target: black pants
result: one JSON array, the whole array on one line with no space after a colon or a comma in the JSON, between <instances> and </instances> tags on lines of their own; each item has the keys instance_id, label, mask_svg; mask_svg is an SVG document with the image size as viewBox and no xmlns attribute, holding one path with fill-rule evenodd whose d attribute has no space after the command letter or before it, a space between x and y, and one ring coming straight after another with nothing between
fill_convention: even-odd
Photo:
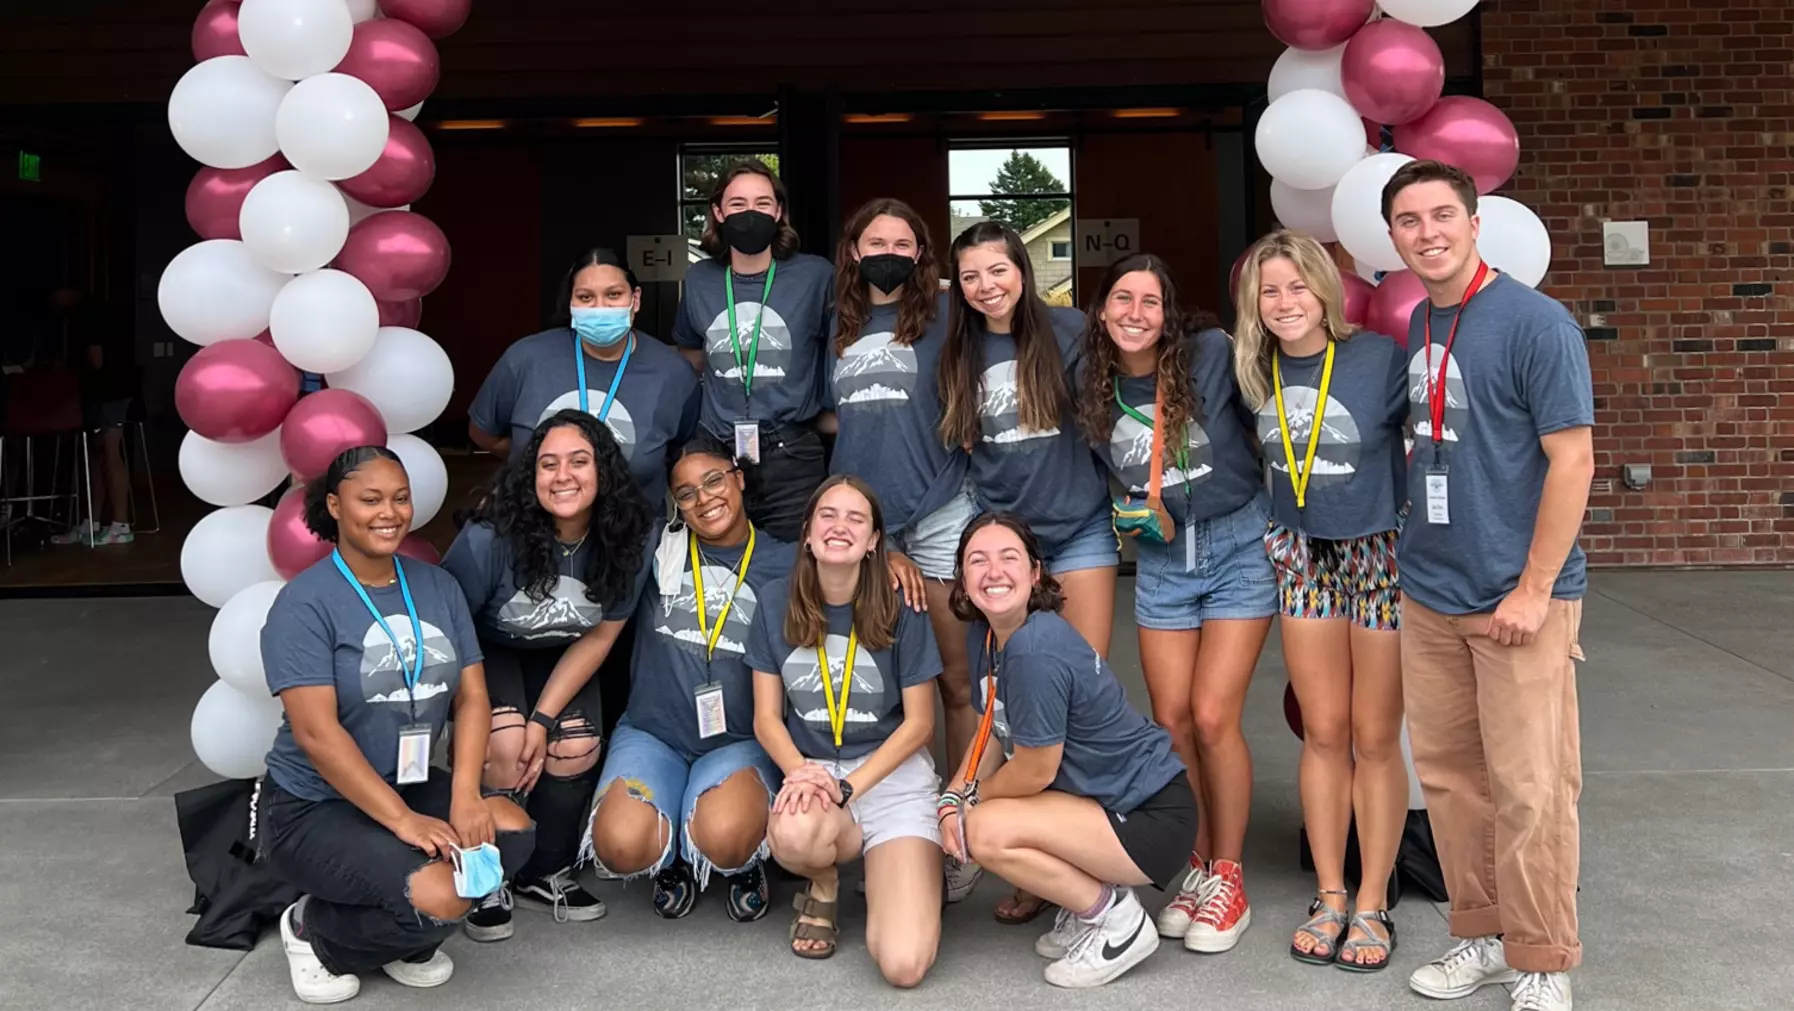
<instances>
[{"instance_id":1,"label":"black pants","mask_svg":"<svg viewBox=\"0 0 1794 1011\"><path fill-rule=\"evenodd\" d=\"M304 909L303 932L326 969L336 974L365 973L397 960L424 960L458 928L458 921L438 920L416 909L409 899L410 876L434 860L401 840L346 800L310 801L290 795L264 777L260 789L255 842L259 857L279 876L309 896ZM428 782L397 787L406 804L421 815L448 820L453 782L448 772L434 768ZM508 876L524 864L534 844L534 830L498 832L495 843Z\"/></svg>"},{"instance_id":2,"label":"black pants","mask_svg":"<svg viewBox=\"0 0 1794 1011\"><path fill-rule=\"evenodd\" d=\"M809 498L827 476L827 468L821 437L811 424L805 423L763 428L761 434L761 462L757 465L742 465L747 481L746 506L750 519L756 527L781 540L794 542L799 539Z\"/></svg>"}]
</instances>

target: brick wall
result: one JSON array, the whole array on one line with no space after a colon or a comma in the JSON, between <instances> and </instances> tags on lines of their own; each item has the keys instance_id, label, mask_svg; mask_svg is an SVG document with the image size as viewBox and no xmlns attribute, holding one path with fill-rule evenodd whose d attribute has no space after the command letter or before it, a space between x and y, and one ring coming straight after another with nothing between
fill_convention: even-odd
<instances>
[{"instance_id":1,"label":"brick wall","mask_svg":"<svg viewBox=\"0 0 1794 1011\"><path fill-rule=\"evenodd\" d=\"M1521 170L1505 192L1539 212L1554 236L1555 260L1544 289L1565 302L1587 329L1597 405L1596 482L1583 542L1595 564L1709 565L1794 563L1794 71L1794 4L1787 0L1484 0L1481 7L1486 97L1514 119L1522 143ZM1651 227L1651 265L1642 269L1603 267L1602 221L1648 220ZM1644 492L1625 489L1620 470L1627 463L1650 463L1654 479Z\"/></svg>"}]
</instances>

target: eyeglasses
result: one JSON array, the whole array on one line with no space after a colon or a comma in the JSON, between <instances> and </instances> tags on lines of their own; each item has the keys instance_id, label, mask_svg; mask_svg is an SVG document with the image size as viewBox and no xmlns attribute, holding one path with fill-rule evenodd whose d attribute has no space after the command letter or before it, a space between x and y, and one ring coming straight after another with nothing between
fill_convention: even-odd
<instances>
[{"instance_id":1,"label":"eyeglasses","mask_svg":"<svg viewBox=\"0 0 1794 1011\"><path fill-rule=\"evenodd\" d=\"M674 491L674 500L680 507L688 507L695 504L701 487L702 492L713 495L720 493L729 475L735 473L739 468L731 468L725 471L711 471L701 479L699 487L684 485Z\"/></svg>"}]
</instances>

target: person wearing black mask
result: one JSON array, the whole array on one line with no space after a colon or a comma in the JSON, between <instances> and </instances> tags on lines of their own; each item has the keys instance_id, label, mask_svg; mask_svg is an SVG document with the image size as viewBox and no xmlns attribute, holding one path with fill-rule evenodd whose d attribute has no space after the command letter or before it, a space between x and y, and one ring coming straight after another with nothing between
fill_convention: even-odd
<instances>
[{"instance_id":1,"label":"person wearing black mask","mask_svg":"<svg viewBox=\"0 0 1794 1011\"><path fill-rule=\"evenodd\" d=\"M822 408L818 374L834 305L833 266L822 258L797 252L799 238L786 220L786 192L775 174L758 159L736 163L714 186L702 247L712 258L690 266L672 334L674 342L704 377L700 426L732 449L748 478L747 510L754 525L785 541L797 540L808 498L825 476L824 450L814 422Z\"/></svg>"}]
</instances>

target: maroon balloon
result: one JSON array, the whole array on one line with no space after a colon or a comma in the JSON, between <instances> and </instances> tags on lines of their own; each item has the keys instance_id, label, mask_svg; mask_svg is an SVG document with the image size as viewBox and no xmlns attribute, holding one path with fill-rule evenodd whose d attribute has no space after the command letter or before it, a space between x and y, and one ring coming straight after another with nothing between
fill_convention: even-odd
<instances>
[{"instance_id":1,"label":"maroon balloon","mask_svg":"<svg viewBox=\"0 0 1794 1011\"><path fill-rule=\"evenodd\" d=\"M239 224L240 209L249 191L260 181L277 172L290 169L291 165L281 155L277 154L262 162L242 169L223 169L203 167L196 173L186 192L185 210L188 223L202 239L241 239Z\"/></svg>"},{"instance_id":2,"label":"maroon balloon","mask_svg":"<svg viewBox=\"0 0 1794 1011\"><path fill-rule=\"evenodd\" d=\"M1369 119L1361 117L1366 133L1367 146L1380 151L1383 143L1382 134L1382 125L1374 122Z\"/></svg>"},{"instance_id":3,"label":"maroon balloon","mask_svg":"<svg viewBox=\"0 0 1794 1011\"><path fill-rule=\"evenodd\" d=\"M255 336L253 340L266 346L272 348L274 347L271 330L266 329Z\"/></svg>"},{"instance_id":4,"label":"maroon balloon","mask_svg":"<svg viewBox=\"0 0 1794 1011\"><path fill-rule=\"evenodd\" d=\"M275 349L254 340L226 340L200 349L183 367L175 384L175 401L178 414L187 427L205 438L224 443L245 443L275 431L299 397L300 375Z\"/></svg>"},{"instance_id":5,"label":"maroon balloon","mask_svg":"<svg viewBox=\"0 0 1794 1011\"><path fill-rule=\"evenodd\" d=\"M1254 245L1250 246L1237 257L1230 271L1228 290L1227 294L1230 300L1237 300L1240 277L1248 260L1256 246L1255 242Z\"/></svg>"},{"instance_id":6,"label":"maroon balloon","mask_svg":"<svg viewBox=\"0 0 1794 1011\"><path fill-rule=\"evenodd\" d=\"M403 539L398 550L399 555L433 565L440 564L441 554L432 543L417 533L411 533Z\"/></svg>"},{"instance_id":7,"label":"maroon balloon","mask_svg":"<svg viewBox=\"0 0 1794 1011\"><path fill-rule=\"evenodd\" d=\"M382 0L380 5L382 13L388 18L404 21L420 29L431 38L439 39L451 34L462 26L470 14L472 0Z\"/></svg>"},{"instance_id":8,"label":"maroon balloon","mask_svg":"<svg viewBox=\"0 0 1794 1011\"><path fill-rule=\"evenodd\" d=\"M310 480L325 472L332 461L345 450L366 445L387 445L387 430L379 411L366 398L349 390L332 388L313 393L301 399L288 413L280 429L280 450L289 469L304 480Z\"/></svg>"},{"instance_id":9,"label":"maroon balloon","mask_svg":"<svg viewBox=\"0 0 1794 1011\"><path fill-rule=\"evenodd\" d=\"M191 47L195 60L200 62L220 56L247 55L238 34L239 0L208 0L199 13L191 34Z\"/></svg>"},{"instance_id":10,"label":"maroon balloon","mask_svg":"<svg viewBox=\"0 0 1794 1011\"><path fill-rule=\"evenodd\" d=\"M358 78L370 85L390 111L400 111L424 101L436 87L440 73L440 58L435 46L424 32L408 22L389 17L363 22L355 26L350 50L334 71Z\"/></svg>"},{"instance_id":11,"label":"maroon balloon","mask_svg":"<svg viewBox=\"0 0 1794 1011\"><path fill-rule=\"evenodd\" d=\"M1362 27L1345 47L1342 63L1342 80L1346 97L1363 117L1378 123L1396 125L1413 121L1428 111L1441 98L1445 81L1445 63L1439 46L1424 29L1395 20L1381 20Z\"/></svg>"},{"instance_id":12,"label":"maroon balloon","mask_svg":"<svg viewBox=\"0 0 1794 1011\"><path fill-rule=\"evenodd\" d=\"M1363 325L1367 330L1392 337L1402 347L1407 348L1411 317L1415 309L1427 296L1424 286L1418 277L1409 270L1401 270L1385 276L1371 296Z\"/></svg>"},{"instance_id":13,"label":"maroon balloon","mask_svg":"<svg viewBox=\"0 0 1794 1011\"><path fill-rule=\"evenodd\" d=\"M395 302L378 301L377 305L379 312L379 326L395 326L415 329L421 321L422 301L421 298Z\"/></svg>"},{"instance_id":14,"label":"maroon balloon","mask_svg":"<svg viewBox=\"0 0 1794 1011\"><path fill-rule=\"evenodd\" d=\"M1264 20L1270 31L1287 46L1307 50L1326 50L1346 42L1370 19L1374 6L1374 0L1263 0Z\"/></svg>"},{"instance_id":15,"label":"maroon balloon","mask_svg":"<svg viewBox=\"0 0 1794 1011\"><path fill-rule=\"evenodd\" d=\"M1395 149L1416 159L1441 161L1458 166L1473 175L1480 195L1492 192L1511 178L1518 165L1520 155L1518 135L1511 120L1495 106L1481 99L1464 96L1453 96L1440 99L1425 115L1394 130Z\"/></svg>"},{"instance_id":16,"label":"maroon balloon","mask_svg":"<svg viewBox=\"0 0 1794 1011\"><path fill-rule=\"evenodd\" d=\"M316 537L304 523L304 488L293 488L283 495L274 509L266 540L267 553L274 568L283 579L291 580L298 574L329 555L333 545Z\"/></svg>"},{"instance_id":17,"label":"maroon balloon","mask_svg":"<svg viewBox=\"0 0 1794 1011\"><path fill-rule=\"evenodd\" d=\"M412 123L396 115L389 115L389 137L380 158L367 171L337 183L340 189L358 201L375 208L395 208L409 204L423 196L433 181L435 166L433 151L423 132Z\"/></svg>"},{"instance_id":18,"label":"maroon balloon","mask_svg":"<svg viewBox=\"0 0 1794 1011\"><path fill-rule=\"evenodd\" d=\"M403 301L426 296L442 283L450 267L450 252L446 235L432 222L418 213L406 211L389 211L368 217L351 228L344 247L334 265L362 281L378 301Z\"/></svg>"},{"instance_id":19,"label":"maroon balloon","mask_svg":"<svg viewBox=\"0 0 1794 1011\"><path fill-rule=\"evenodd\" d=\"M1347 321L1355 326L1365 326L1368 318L1371 299L1377 287L1355 273L1348 271L1341 271L1341 279L1343 294L1343 312Z\"/></svg>"},{"instance_id":20,"label":"maroon balloon","mask_svg":"<svg viewBox=\"0 0 1794 1011\"><path fill-rule=\"evenodd\" d=\"M1298 738L1303 738L1303 724L1300 706L1292 684L1286 684L1286 690L1283 697L1283 709L1286 721L1289 727Z\"/></svg>"}]
</instances>

